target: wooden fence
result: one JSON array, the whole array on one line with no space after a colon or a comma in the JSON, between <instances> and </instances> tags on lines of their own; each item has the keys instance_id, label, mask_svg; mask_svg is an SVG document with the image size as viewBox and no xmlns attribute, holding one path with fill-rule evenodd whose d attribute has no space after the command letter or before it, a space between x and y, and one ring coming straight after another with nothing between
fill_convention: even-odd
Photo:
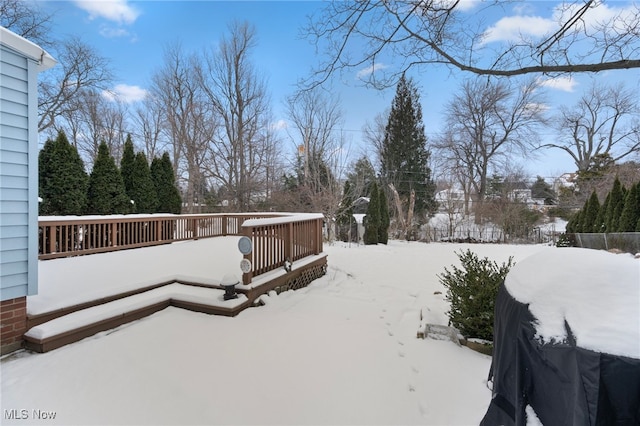
<instances>
[{"instance_id":1,"label":"wooden fence","mask_svg":"<svg viewBox=\"0 0 640 426\"><path fill-rule=\"evenodd\" d=\"M39 217L39 256L41 260L114 251L126 249L145 247L181 241L224 236L248 236L252 241L253 251L245 256L252 264L251 271L243 275L244 284L250 283L252 278L283 266L286 260L294 261L322 252L322 230L323 216L319 214L251 214L158 215L79 216L75 217Z\"/></svg>"}]
</instances>

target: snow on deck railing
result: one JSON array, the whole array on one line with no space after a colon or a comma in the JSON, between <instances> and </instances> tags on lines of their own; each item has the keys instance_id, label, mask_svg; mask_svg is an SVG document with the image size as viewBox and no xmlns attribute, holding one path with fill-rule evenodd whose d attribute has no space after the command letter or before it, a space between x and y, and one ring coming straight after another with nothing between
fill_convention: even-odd
<instances>
[{"instance_id":1,"label":"snow on deck railing","mask_svg":"<svg viewBox=\"0 0 640 426\"><path fill-rule=\"evenodd\" d=\"M279 217L263 218L246 220L242 225L243 235L251 238L253 251L243 256L251 263L252 267L250 271L243 274L243 284L249 284L253 277L283 267L287 261L292 262L308 256L316 255L322 252L322 236L323 214L307 214L297 213Z\"/></svg>"},{"instance_id":2,"label":"snow on deck railing","mask_svg":"<svg viewBox=\"0 0 640 426\"><path fill-rule=\"evenodd\" d=\"M253 241L253 252L244 256L252 262L252 271L243 275L243 282L249 283L253 277L281 267L288 258L291 262L322 252L322 230L323 216L318 214L273 213L239 213L235 214L200 214L178 215L164 214L142 215L76 216L39 216L39 259L49 259L106 252L165 244L181 241L224 236L247 236Z\"/></svg>"}]
</instances>

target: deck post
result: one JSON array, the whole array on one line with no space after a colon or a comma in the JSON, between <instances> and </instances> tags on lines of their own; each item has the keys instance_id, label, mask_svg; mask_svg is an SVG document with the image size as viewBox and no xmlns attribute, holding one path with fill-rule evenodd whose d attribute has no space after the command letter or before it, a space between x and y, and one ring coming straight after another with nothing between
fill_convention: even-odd
<instances>
[{"instance_id":1,"label":"deck post","mask_svg":"<svg viewBox=\"0 0 640 426\"><path fill-rule=\"evenodd\" d=\"M251 239L254 244L253 249L250 253L243 255L244 259L246 259L251 263L252 267L251 271L243 273L242 279L243 285L247 285L251 283L253 276L253 255L255 251L255 240L252 238L254 233L254 227L243 227L241 234Z\"/></svg>"}]
</instances>

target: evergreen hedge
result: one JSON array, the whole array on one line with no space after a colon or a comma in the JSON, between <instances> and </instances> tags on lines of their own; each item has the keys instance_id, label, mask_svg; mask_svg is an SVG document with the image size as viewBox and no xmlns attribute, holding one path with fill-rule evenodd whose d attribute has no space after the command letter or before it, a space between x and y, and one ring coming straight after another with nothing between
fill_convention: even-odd
<instances>
[{"instance_id":1,"label":"evergreen hedge","mask_svg":"<svg viewBox=\"0 0 640 426\"><path fill-rule=\"evenodd\" d=\"M151 165L151 177L156 191L158 203L156 209L158 213L167 213L180 214L182 202L179 191L175 183L175 178L172 164L168 154L166 151L161 158L154 158Z\"/></svg>"},{"instance_id":2,"label":"evergreen hedge","mask_svg":"<svg viewBox=\"0 0 640 426\"><path fill-rule=\"evenodd\" d=\"M365 218L365 224L364 243L368 245L377 244L379 239L380 216L379 197L378 185L374 182L371 186L370 200Z\"/></svg>"},{"instance_id":3,"label":"evergreen hedge","mask_svg":"<svg viewBox=\"0 0 640 426\"><path fill-rule=\"evenodd\" d=\"M384 244L388 244L388 231L390 224L390 220L388 204L387 197L383 188L384 187L379 187L379 195L378 199L379 203L380 220L378 232L378 242Z\"/></svg>"},{"instance_id":4,"label":"evergreen hedge","mask_svg":"<svg viewBox=\"0 0 640 426\"><path fill-rule=\"evenodd\" d=\"M123 179L113 157L110 155L109 150L104 140L99 146L97 158L94 163L93 169L89 178L87 213L100 215L119 214L124 214L129 213L131 209L130 200L126 194Z\"/></svg>"},{"instance_id":5,"label":"evergreen hedge","mask_svg":"<svg viewBox=\"0 0 640 426\"><path fill-rule=\"evenodd\" d=\"M39 188L39 196L42 200L39 204L39 215L81 215L85 212L87 201L87 191L88 177L85 171L83 162L74 146L69 143L65 133L60 131L55 140L48 139L38 156L39 174L38 184Z\"/></svg>"}]
</instances>

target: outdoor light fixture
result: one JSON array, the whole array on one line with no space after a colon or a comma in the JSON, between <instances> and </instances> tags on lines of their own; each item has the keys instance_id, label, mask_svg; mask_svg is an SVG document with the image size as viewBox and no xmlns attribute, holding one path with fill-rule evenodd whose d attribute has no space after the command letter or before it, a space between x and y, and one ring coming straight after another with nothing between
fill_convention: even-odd
<instances>
[{"instance_id":1,"label":"outdoor light fixture","mask_svg":"<svg viewBox=\"0 0 640 426\"><path fill-rule=\"evenodd\" d=\"M239 284L239 280L232 274L227 274L222 278L221 284L225 289L224 300L236 299L238 296L235 291L235 285Z\"/></svg>"}]
</instances>

